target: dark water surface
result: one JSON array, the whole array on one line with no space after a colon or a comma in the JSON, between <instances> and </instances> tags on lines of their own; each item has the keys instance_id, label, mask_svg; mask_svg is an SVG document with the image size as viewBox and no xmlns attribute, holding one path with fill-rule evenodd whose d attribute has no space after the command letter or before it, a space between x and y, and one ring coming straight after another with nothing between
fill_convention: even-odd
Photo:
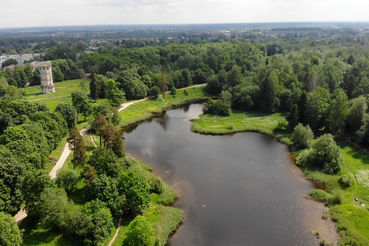
<instances>
[{"instance_id":1,"label":"dark water surface","mask_svg":"<svg viewBox=\"0 0 369 246\"><path fill-rule=\"evenodd\" d=\"M304 178L301 170L295 166L286 146L277 142L268 136L256 133L241 133L225 136L213 136L196 134L190 131L191 125L190 119L198 117L202 112L202 104L193 104L170 110L159 118L155 118L132 128L124 134L126 151L153 166L155 173L162 177L165 181L179 191L180 198L173 206L185 210L185 219L184 223L170 240L168 245L309 245L317 245L317 240L313 232L318 231L329 239L334 230L333 223L321 219L324 208L322 204L303 198L314 186Z\"/></svg>"}]
</instances>

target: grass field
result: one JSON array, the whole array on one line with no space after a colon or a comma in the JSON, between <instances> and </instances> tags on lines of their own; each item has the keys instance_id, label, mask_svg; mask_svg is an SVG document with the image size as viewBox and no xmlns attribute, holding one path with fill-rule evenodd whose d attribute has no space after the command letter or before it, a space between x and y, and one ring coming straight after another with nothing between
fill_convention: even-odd
<instances>
[{"instance_id":1,"label":"grass field","mask_svg":"<svg viewBox=\"0 0 369 246\"><path fill-rule=\"evenodd\" d=\"M41 85L26 87L24 88L25 94L26 99L32 102L36 102L46 104L51 111L53 111L59 103L71 103L71 93L74 91L83 91L79 85L82 80L71 80L67 81L59 82L54 82L56 93L44 94L41 93ZM89 93L89 91L86 92Z\"/></svg>"}]
</instances>

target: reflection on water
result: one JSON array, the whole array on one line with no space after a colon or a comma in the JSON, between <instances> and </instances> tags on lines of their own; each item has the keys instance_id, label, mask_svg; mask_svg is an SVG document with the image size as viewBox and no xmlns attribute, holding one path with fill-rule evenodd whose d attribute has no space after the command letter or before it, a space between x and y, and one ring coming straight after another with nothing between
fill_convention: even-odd
<instances>
[{"instance_id":1,"label":"reflection on water","mask_svg":"<svg viewBox=\"0 0 369 246\"><path fill-rule=\"evenodd\" d=\"M320 231L323 238L333 241L335 237L333 224L328 221L323 221L321 217L324 206L319 203L305 199L304 195L313 188L312 184L304 179L301 171L294 164L286 146L277 142L268 136L256 133L241 133L230 136L214 136L195 134L190 131L191 123L185 119L194 118L201 114L202 104L192 104L181 108L171 110L149 122L142 123L134 130L126 131L125 136L126 150L154 167L155 172L180 192L180 199L173 205L185 211L185 222L171 239L168 245L316 245L318 241L314 235L313 231Z\"/></svg>"}]
</instances>

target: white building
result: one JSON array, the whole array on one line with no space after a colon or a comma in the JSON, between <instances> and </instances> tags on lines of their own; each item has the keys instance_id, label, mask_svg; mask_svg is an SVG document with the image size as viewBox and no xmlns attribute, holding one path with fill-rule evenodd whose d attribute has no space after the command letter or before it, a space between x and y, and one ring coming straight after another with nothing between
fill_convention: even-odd
<instances>
[{"instance_id":1,"label":"white building","mask_svg":"<svg viewBox=\"0 0 369 246\"><path fill-rule=\"evenodd\" d=\"M0 69L1 67L3 62L4 62L9 59L13 59L17 60L18 64L22 64L25 62L23 61L28 61L37 57L39 57L45 54L46 53L29 53L31 54L26 54L8 55L4 55L0 56Z\"/></svg>"}]
</instances>

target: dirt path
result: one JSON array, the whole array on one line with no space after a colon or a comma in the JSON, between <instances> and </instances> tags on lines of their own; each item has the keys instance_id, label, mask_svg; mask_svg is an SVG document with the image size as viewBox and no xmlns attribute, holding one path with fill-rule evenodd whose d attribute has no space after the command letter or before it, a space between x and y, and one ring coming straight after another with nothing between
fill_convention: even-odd
<instances>
[{"instance_id":1,"label":"dirt path","mask_svg":"<svg viewBox=\"0 0 369 246\"><path fill-rule=\"evenodd\" d=\"M119 218L116 232L114 236L110 242L109 242L108 246L112 246L116 239L121 228L121 223L123 215L122 213Z\"/></svg>"}]
</instances>

